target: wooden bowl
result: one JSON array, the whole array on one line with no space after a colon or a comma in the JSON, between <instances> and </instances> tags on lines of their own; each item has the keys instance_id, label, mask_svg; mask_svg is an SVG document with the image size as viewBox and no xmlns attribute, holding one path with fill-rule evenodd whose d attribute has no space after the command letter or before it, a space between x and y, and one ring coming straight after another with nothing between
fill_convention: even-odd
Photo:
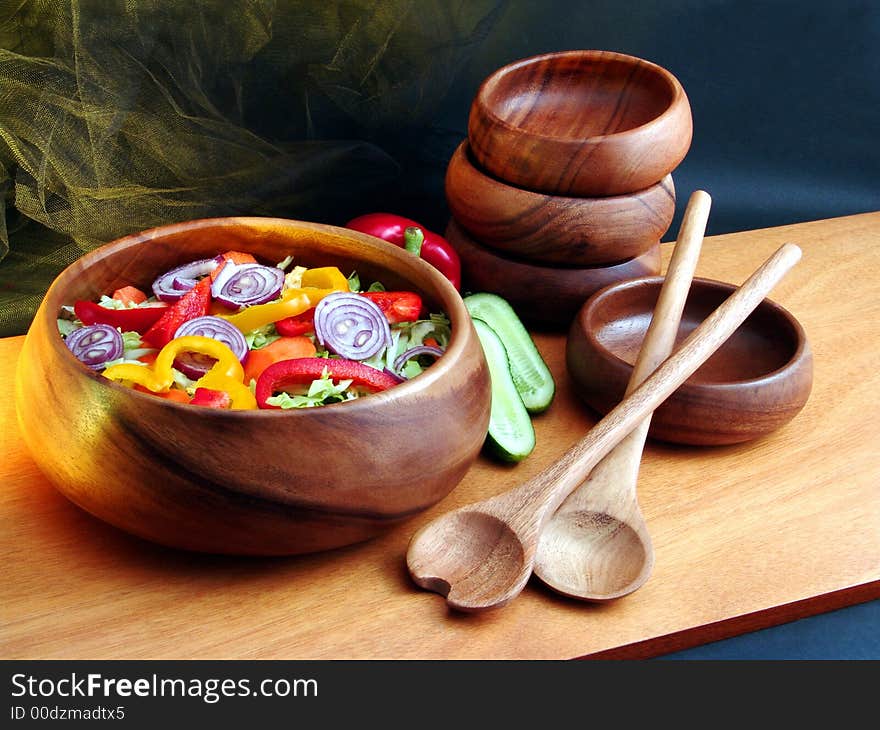
<instances>
[{"instance_id":1,"label":"wooden bowl","mask_svg":"<svg viewBox=\"0 0 880 730\"><path fill-rule=\"evenodd\" d=\"M474 163L466 141L457 148L448 165L445 182L446 196L452 215L462 227L483 244L515 257L535 262L560 266L588 267L619 262L641 255L658 243L669 228L675 211L675 191L671 175L667 175L661 182L637 192L618 196L576 198L539 193L509 185L485 173Z\"/></svg>"},{"instance_id":2,"label":"wooden bowl","mask_svg":"<svg viewBox=\"0 0 880 730\"><path fill-rule=\"evenodd\" d=\"M461 256L465 289L496 293L509 301L524 322L542 329L555 330L567 328L582 305L593 293L612 283L631 278L659 273L661 264L659 242L640 256L610 266L585 268L561 268L539 265L502 256L473 240L455 220L451 219L446 230L446 238Z\"/></svg>"},{"instance_id":3,"label":"wooden bowl","mask_svg":"<svg viewBox=\"0 0 880 730\"><path fill-rule=\"evenodd\" d=\"M734 444L764 436L790 421L806 404L812 385L812 354L802 327L788 311L766 298L726 343L654 412L649 434L656 439L683 444L706 445ZM577 393L590 407L604 415L622 399L662 285L662 277L646 277L607 287L589 299L570 326L566 350L567 367ZM689 293L678 337L680 342L735 290L734 285L696 277Z\"/></svg>"},{"instance_id":4,"label":"wooden bowl","mask_svg":"<svg viewBox=\"0 0 880 730\"><path fill-rule=\"evenodd\" d=\"M478 454L488 427L490 396L488 369L468 314L458 293L436 269L392 244L347 229L290 220L258 218L224 218L174 224L123 238L82 257L61 273L48 290L24 342L17 371L16 402L22 436L36 462L62 494L97 517L141 537L167 545L199 551L245 554L287 554L311 552L362 541L406 520L442 499L458 484ZM60 307L131 283L147 288L155 275L183 262L215 255L219 250L240 249L271 263L292 255L305 266L337 265L346 273L356 269L364 281L380 280L389 288L409 287L422 293L430 311L444 310L451 319L452 337L445 355L418 377L383 392L345 403L291 411L222 411L175 403L129 389L87 369L70 354L57 332L56 318Z\"/></svg>"},{"instance_id":5,"label":"wooden bowl","mask_svg":"<svg viewBox=\"0 0 880 730\"><path fill-rule=\"evenodd\" d=\"M545 54L520 60L495 71L484 81L471 105L468 134L473 154L482 167L500 179L520 187L565 196L592 196L615 195L644 189L662 180L683 160L690 146L693 131L690 104L680 82L667 70L651 62L620 53L592 50L581 50Z\"/></svg>"}]
</instances>

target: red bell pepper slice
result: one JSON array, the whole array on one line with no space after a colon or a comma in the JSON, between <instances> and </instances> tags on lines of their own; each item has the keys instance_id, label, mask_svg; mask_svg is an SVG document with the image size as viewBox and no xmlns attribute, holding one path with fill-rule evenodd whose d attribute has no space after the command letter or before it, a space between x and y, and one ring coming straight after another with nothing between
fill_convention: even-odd
<instances>
[{"instance_id":1,"label":"red bell pepper slice","mask_svg":"<svg viewBox=\"0 0 880 730\"><path fill-rule=\"evenodd\" d=\"M124 332L129 331L135 331L142 335L154 325L168 309L168 305L163 303L155 306L150 306L120 309L110 309L93 302L85 300L79 300L74 303L74 311L76 315L85 325L104 324L117 328Z\"/></svg>"},{"instance_id":2,"label":"red bell pepper slice","mask_svg":"<svg viewBox=\"0 0 880 730\"><path fill-rule=\"evenodd\" d=\"M363 215L349 221L345 227L377 237L401 247L406 246L405 234L407 228L419 228L424 236L421 246L420 257L437 269L459 290L461 286L461 265L458 253L443 237L427 229L416 221L394 214L380 212Z\"/></svg>"},{"instance_id":3,"label":"red bell pepper slice","mask_svg":"<svg viewBox=\"0 0 880 730\"><path fill-rule=\"evenodd\" d=\"M179 326L188 320L207 314L211 299L210 291L211 281L209 277L205 277L186 293L175 303L167 308L164 313L152 327L142 335L142 340L149 345L160 349L170 342Z\"/></svg>"},{"instance_id":4,"label":"red bell pepper slice","mask_svg":"<svg viewBox=\"0 0 880 730\"><path fill-rule=\"evenodd\" d=\"M315 308L313 307L297 315L292 316L275 322L275 328L279 335L292 337L295 336L300 336L314 331L314 318Z\"/></svg>"},{"instance_id":5,"label":"red bell pepper slice","mask_svg":"<svg viewBox=\"0 0 880 730\"><path fill-rule=\"evenodd\" d=\"M322 377L325 369L332 380L352 380L355 387L371 392L380 392L398 384L398 380L389 374L359 362L345 359L325 358L299 358L276 362L265 369L256 382L255 395L259 409L275 409L279 407L268 404L267 400L277 393L292 385L304 385Z\"/></svg>"},{"instance_id":6,"label":"red bell pepper slice","mask_svg":"<svg viewBox=\"0 0 880 730\"><path fill-rule=\"evenodd\" d=\"M228 392L205 388L200 387L195 389L192 399L189 401L191 405L195 405L218 409L230 409L232 404L232 398Z\"/></svg>"},{"instance_id":7,"label":"red bell pepper slice","mask_svg":"<svg viewBox=\"0 0 880 730\"><path fill-rule=\"evenodd\" d=\"M373 301L384 313L390 324L415 321L419 319L422 309L422 299L417 293L408 291L385 291L381 292L362 292L361 295Z\"/></svg>"}]
</instances>

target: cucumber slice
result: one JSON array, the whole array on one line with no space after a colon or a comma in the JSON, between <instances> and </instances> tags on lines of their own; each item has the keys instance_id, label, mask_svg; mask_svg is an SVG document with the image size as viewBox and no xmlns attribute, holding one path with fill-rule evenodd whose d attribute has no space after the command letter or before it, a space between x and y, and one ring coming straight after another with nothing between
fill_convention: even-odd
<instances>
[{"instance_id":1,"label":"cucumber slice","mask_svg":"<svg viewBox=\"0 0 880 730\"><path fill-rule=\"evenodd\" d=\"M535 446L535 434L530 417L516 388L510 371L507 352L500 338L490 326L481 320L473 318L472 321L483 348L489 369L491 381L491 401L490 418L486 445L500 458L507 461L520 461L530 454Z\"/></svg>"},{"instance_id":2,"label":"cucumber slice","mask_svg":"<svg viewBox=\"0 0 880 730\"><path fill-rule=\"evenodd\" d=\"M465 297L463 301L472 317L480 319L490 326L501 339L507 352L513 380L527 410L531 413L540 413L548 408L555 395L555 382L546 364L525 327L509 303L500 296L489 293L477 293Z\"/></svg>"}]
</instances>

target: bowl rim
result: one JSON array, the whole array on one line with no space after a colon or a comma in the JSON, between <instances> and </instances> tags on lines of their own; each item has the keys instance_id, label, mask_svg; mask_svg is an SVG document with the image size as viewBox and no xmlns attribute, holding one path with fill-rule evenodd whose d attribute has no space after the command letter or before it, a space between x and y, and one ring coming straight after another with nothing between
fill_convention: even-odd
<instances>
[{"instance_id":1,"label":"bowl rim","mask_svg":"<svg viewBox=\"0 0 880 730\"><path fill-rule=\"evenodd\" d=\"M568 278L577 278L589 273L601 271L613 275L626 270L640 262L646 262L652 259L656 254L659 258L661 247L661 241L654 242L639 254L621 260L590 266L565 266L552 263L543 263L510 255L504 251L499 251L479 241L456 219L450 218L446 228L456 242L463 240L465 246L481 255L500 261L501 265L510 265L515 267L524 275L533 276L538 272L553 272ZM603 288L607 288L621 282L613 282ZM597 294L602 290L597 290Z\"/></svg>"},{"instance_id":2,"label":"bowl rim","mask_svg":"<svg viewBox=\"0 0 880 730\"><path fill-rule=\"evenodd\" d=\"M622 139L643 134L644 131L660 124L675 113L675 109L686 97L682 84L672 72L652 61L616 51L593 49L582 49L551 52L522 58L505 65L491 73L480 85L472 103L472 108L495 124L525 137L561 144L598 144L604 141ZM587 57L622 62L634 67L641 66L650 70L665 82L672 94L669 102L663 112L642 124L619 132L583 137L569 137L528 130L510 123L498 115L488 103L488 93L497 86L504 77L525 67L541 62L571 57Z\"/></svg>"},{"instance_id":3,"label":"bowl rim","mask_svg":"<svg viewBox=\"0 0 880 730\"><path fill-rule=\"evenodd\" d=\"M672 187L674 193L674 181L672 172L668 172L658 181L644 188L630 192L607 195L584 196L555 194L532 189L502 179L483 167L475 160L472 146L469 139L465 138L455 149L450 158L448 166L461 164L484 185L493 187L502 193L509 189L530 198L534 198L536 203L543 199L549 202L558 201L563 204L589 207L594 206L611 207L617 204L622 205L627 201L642 199L648 195ZM676 202L672 199L673 209Z\"/></svg>"},{"instance_id":4,"label":"bowl rim","mask_svg":"<svg viewBox=\"0 0 880 730\"><path fill-rule=\"evenodd\" d=\"M61 289L83 269L87 268L108 255L147 245L159 234L179 233L197 229L260 224L290 228L322 231L339 236L353 238L385 252L402 265L421 267L435 288L450 323L450 342L443 356L417 377L383 391L349 401L312 408L242 410L201 408L199 418L220 419L287 418L315 418L328 409L346 408L343 413L356 415L366 409L381 408L383 404L429 389L458 364L465 350L467 335L461 334L462 326L470 323L470 317L459 294L445 276L425 261L382 239L340 226L287 218L255 216L221 216L195 219L166 224L125 235L95 248L76 259L56 276L44 296L37 315L50 333L57 332L57 310L63 302L56 307L51 304L61 297ZM85 366L73 356L60 336L49 338L61 365L68 364L83 375L107 387L153 404L192 413L192 405L154 397L105 378L100 373ZM403 279L407 276L395 270Z\"/></svg>"},{"instance_id":5,"label":"bowl rim","mask_svg":"<svg viewBox=\"0 0 880 730\"><path fill-rule=\"evenodd\" d=\"M804 328L798 320L789 310L768 298L764 298L756 309L768 309L790 327L797 340L793 355L782 366L754 378L716 382L685 382L676 390L716 390L739 389L750 386L772 385L774 381L787 378L802 366L810 352L809 345ZM606 299L619 294L623 291L645 284L661 285L665 278L662 274L657 276L644 276L613 283L599 290L587 300L573 322L584 334L591 347L615 367L632 373L633 366L605 347L597 337L595 330L581 325L581 320L594 307ZM692 277L692 288L696 286L726 292L728 296L738 289L738 285L704 277Z\"/></svg>"}]
</instances>

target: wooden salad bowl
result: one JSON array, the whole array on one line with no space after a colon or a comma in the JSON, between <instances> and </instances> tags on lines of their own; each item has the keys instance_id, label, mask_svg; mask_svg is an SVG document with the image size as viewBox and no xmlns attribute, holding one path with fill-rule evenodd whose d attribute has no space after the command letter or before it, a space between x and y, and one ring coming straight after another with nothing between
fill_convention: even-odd
<instances>
[{"instance_id":1,"label":"wooden salad bowl","mask_svg":"<svg viewBox=\"0 0 880 730\"><path fill-rule=\"evenodd\" d=\"M385 531L440 501L460 482L479 452L487 430L490 404L489 376L481 347L459 294L437 270L413 255L384 241L350 230L306 222L263 218L218 218L174 224L127 236L83 256L60 274L48 291L25 339L17 370L16 403L21 433L35 461L62 494L93 515L135 535L170 546L205 552L272 555L304 553L355 543ZM420 376L380 393L329 406L281 411L232 411L203 408L161 399L112 382L75 360L59 336L56 321L60 307L131 284L148 289L154 277L176 265L232 249L249 252L268 264L292 255L296 263L307 266L337 265L347 274L356 269L363 281L381 281L388 289L407 288L420 292L430 312L444 311L451 319L452 335L446 353Z\"/></svg>"},{"instance_id":2,"label":"wooden salad bowl","mask_svg":"<svg viewBox=\"0 0 880 730\"><path fill-rule=\"evenodd\" d=\"M503 253L534 262L561 266L588 267L620 262L641 255L657 244L668 230L675 212L675 192L672 176L668 175L658 183L638 192L604 197L568 197L535 192L507 184L481 170L473 159L465 140L450 158L445 180L445 191L450 210L456 221L478 241Z\"/></svg>"},{"instance_id":3,"label":"wooden salad bowl","mask_svg":"<svg viewBox=\"0 0 880 730\"><path fill-rule=\"evenodd\" d=\"M790 312L766 298L724 345L654 412L648 435L667 442L696 445L717 445L738 443L764 436L788 423L806 404L812 387L812 353L803 328ZM586 302L572 323L567 339L566 362L576 392L591 408L604 415L621 401L660 292L662 277L646 277L613 285L601 290ZM693 279L676 340L680 342L737 288L732 285L708 279Z\"/></svg>"},{"instance_id":4,"label":"wooden salad bowl","mask_svg":"<svg viewBox=\"0 0 880 730\"><path fill-rule=\"evenodd\" d=\"M447 239L460 255L465 287L471 291L483 291L497 294L508 300L523 320L539 329L564 331L587 299L598 290L612 283L632 278L658 274L662 265L659 242L639 256L613 265L581 268L541 266L533 263L503 256L474 240L455 220L451 218L445 233Z\"/></svg>"},{"instance_id":5,"label":"wooden salad bowl","mask_svg":"<svg viewBox=\"0 0 880 730\"><path fill-rule=\"evenodd\" d=\"M565 196L592 196L617 195L644 189L660 181L683 160L691 144L693 128L690 104L681 83L667 70L649 61L620 53L594 50L578 50L545 54L524 59L498 69L483 82L471 104L467 134L476 160L492 175L522 188Z\"/></svg>"}]
</instances>

